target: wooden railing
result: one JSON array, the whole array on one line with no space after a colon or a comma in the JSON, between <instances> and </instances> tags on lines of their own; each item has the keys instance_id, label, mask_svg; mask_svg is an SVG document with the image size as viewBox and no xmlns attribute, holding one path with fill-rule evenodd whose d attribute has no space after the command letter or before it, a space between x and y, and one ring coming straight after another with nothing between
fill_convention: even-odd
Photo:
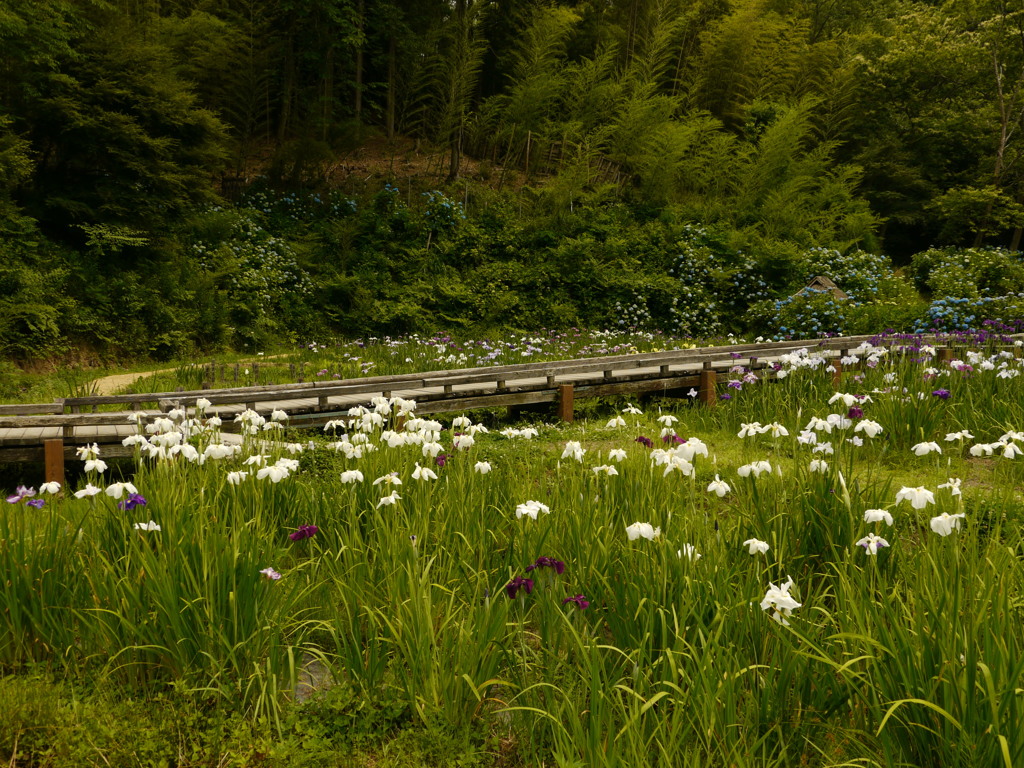
<instances>
[{"instance_id":1,"label":"wooden railing","mask_svg":"<svg viewBox=\"0 0 1024 768\"><path fill-rule=\"evenodd\" d=\"M417 400L419 413L451 412L478 408L556 403L560 419L571 422L575 398L649 392L669 393L696 388L699 401L710 406L717 400L716 385L734 365L762 370L781 355L805 348L831 356L837 383L841 372L841 358L873 336L857 336L808 341L745 344L508 365L490 366L342 380L214 389L67 398L44 404L0 405L0 460L25 460L48 440L47 450L71 453L62 443L78 438L92 442L121 441L117 429L105 429L106 434L80 435L79 428L107 428L127 425L126 412L135 410L144 421L178 407L194 407L197 400L205 397L214 409L226 409L226 416L247 407L265 414L276 408L287 411L294 426L315 426L342 415L350 406L367 402L375 395L391 396L398 394ZM939 347L940 356L949 360L955 352L942 339L920 338ZM101 407L120 406L120 411L97 410ZM225 418L225 432L235 426ZM47 433L28 436L30 431Z\"/></svg>"},{"instance_id":2,"label":"wooden railing","mask_svg":"<svg viewBox=\"0 0 1024 768\"><path fill-rule=\"evenodd\" d=\"M193 406L198 398L205 398L214 405L267 404L283 400L394 392L400 390L440 387L450 394L455 386L492 383L501 391L513 387L518 381L543 377L547 387L554 387L566 376L599 372L604 379L613 380L615 371L658 366L660 374L668 376L672 368L731 365L765 356L775 357L804 348L843 353L874 337L860 336L815 341L744 344L555 361L434 371L387 376L378 376L326 382L312 382L211 389L65 398L52 404L0 406L0 416L61 413L78 414L105 405L121 405L127 410L139 410L148 403L165 412L175 406Z\"/></svg>"}]
</instances>

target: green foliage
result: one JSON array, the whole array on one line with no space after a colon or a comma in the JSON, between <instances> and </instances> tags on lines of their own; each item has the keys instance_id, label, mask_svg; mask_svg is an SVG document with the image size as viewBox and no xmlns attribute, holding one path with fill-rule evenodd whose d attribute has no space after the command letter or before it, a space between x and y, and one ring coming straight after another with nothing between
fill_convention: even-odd
<instances>
[{"instance_id":1,"label":"green foliage","mask_svg":"<svg viewBox=\"0 0 1024 768\"><path fill-rule=\"evenodd\" d=\"M481 126L498 130L491 140L511 142L516 151L524 151L527 133L532 133L535 140L543 142L552 140L558 122L556 112L565 89L565 47L572 28L581 18L567 8L538 6L522 34L519 49L512 56L510 86L506 91L492 98L482 107Z\"/></svg>"},{"instance_id":2,"label":"green foliage","mask_svg":"<svg viewBox=\"0 0 1024 768\"><path fill-rule=\"evenodd\" d=\"M911 332L920 329L928 310L927 305L909 279L887 271L887 264L883 264L882 277L877 279L877 288L872 299L856 303L847 309L847 332L853 334L873 334L889 329L901 332Z\"/></svg>"},{"instance_id":3,"label":"green foliage","mask_svg":"<svg viewBox=\"0 0 1024 768\"><path fill-rule=\"evenodd\" d=\"M14 765L336 766L341 765L647 765L733 765L755 768L828 764L1015 766L1024 755L1018 688L1024 668L1024 633L1016 602L1024 584L1022 466L1014 459L1024 407L1022 362L1006 339L965 333L957 337L959 363L946 365L921 340L882 337L845 355L838 394L827 359L812 350L780 356L776 370L745 370L738 351L731 394L711 408L683 399L591 407L594 420L558 427L540 424L534 436L449 418L433 421L395 414L398 399L343 425L327 440L285 428L278 442L256 428L236 456L222 446L191 462L220 439L217 426L188 420L184 450L162 458L139 458L133 481L148 502L126 510L106 493L76 499L70 486L32 510L18 492L0 521L0 701L0 759ZM381 338L303 349L301 360L328 368L411 356L415 363L448 354L452 366L506 355L619 354L624 347L663 348L663 336L576 332L467 341L444 337ZM290 468L292 452L302 452L289 477L261 478L249 453ZM528 499L545 510L535 519L515 513ZM443 466L422 449L435 439L445 451ZM941 456L911 449L941 442ZM768 472L751 472L751 462L769 462ZM228 472L256 473L234 484ZM645 520L649 535L630 538ZM290 537L311 524L314 535Z\"/></svg>"},{"instance_id":4,"label":"green foliage","mask_svg":"<svg viewBox=\"0 0 1024 768\"><path fill-rule=\"evenodd\" d=\"M69 294L70 270L64 258L54 251L43 251L23 239L12 239L0 243L0 353L3 357L19 359L54 357L68 351L68 335L74 332L74 317L78 307L77 301Z\"/></svg>"},{"instance_id":5,"label":"green foliage","mask_svg":"<svg viewBox=\"0 0 1024 768\"><path fill-rule=\"evenodd\" d=\"M952 297L963 298L995 297L1024 291L1024 260L1021 253L998 248L947 248L931 248L913 256L912 267L915 284L919 289L937 298Z\"/></svg>"},{"instance_id":6,"label":"green foliage","mask_svg":"<svg viewBox=\"0 0 1024 768\"><path fill-rule=\"evenodd\" d=\"M830 278L851 298L861 303L881 298L889 298L886 289L897 285L890 260L883 255L870 253L856 249L843 253L833 248L811 248L802 255L796 275L797 281L794 285L798 287L819 275Z\"/></svg>"},{"instance_id":7,"label":"green foliage","mask_svg":"<svg viewBox=\"0 0 1024 768\"><path fill-rule=\"evenodd\" d=\"M307 273L299 264L295 245L290 241L276 237L263 228L261 214L252 208L243 208L226 217L217 215L206 221L219 227L215 230L206 230L215 238L208 241L198 240L191 246L191 258L201 274L208 274L224 304L223 314L230 316L235 335L235 343L251 348L263 347L283 333L309 332L313 320L307 303L313 292L313 285Z\"/></svg>"},{"instance_id":8,"label":"green foliage","mask_svg":"<svg viewBox=\"0 0 1024 768\"><path fill-rule=\"evenodd\" d=\"M762 302L751 307L749 317L752 327L765 330L774 338L817 338L828 335L842 335L846 333L847 314L853 302L834 296L831 292L812 289L805 289L789 298Z\"/></svg>"},{"instance_id":9,"label":"green foliage","mask_svg":"<svg viewBox=\"0 0 1024 768\"><path fill-rule=\"evenodd\" d=\"M28 102L15 124L32 126L34 147L46 147L33 182L39 212L55 223L72 224L114 223L153 230L166 228L166 222L196 203L213 199L209 172L218 167L222 154L222 126L212 113L200 107L186 85L172 73L166 50L141 35L115 17L105 19L108 25L94 30L82 44L81 57L67 63L67 73L51 82L48 95Z\"/></svg>"},{"instance_id":10,"label":"green foliage","mask_svg":"<svg viewBox=\"0 0 1024 768\"><path fill-rule=\"evenodd\" d=\"M1001 190L993 186L980 188L968 187L957 187L949 189L930 203L944 224L938 235L945 242L955 242L963 240L965 235L973 235L979 243L985 238L1007 230L1024 226L1024 205L1019 204Z\"/></svg>"}]
</instances>

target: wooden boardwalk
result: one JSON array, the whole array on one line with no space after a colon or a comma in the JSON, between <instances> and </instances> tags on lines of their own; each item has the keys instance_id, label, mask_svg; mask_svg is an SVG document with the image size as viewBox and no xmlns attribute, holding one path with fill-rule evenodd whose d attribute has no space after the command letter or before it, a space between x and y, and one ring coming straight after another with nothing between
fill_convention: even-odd
<instances>
[{"instance_id":1,"label":"wooden boardwalk","mask_svg":"<svg viewBox=\"0 0 1024 768\"><path fill-rule=\"evenodd\" d=\"M528 406L549 403L557 408L560 420L572 421L574 399L623 394L681 395L696 388L698 401L710 406L717 401L716 384L730 377L733 366L765 371L782 355L804 349L829 356L837 370L841 370L840 358L873 337L862 336L810 341L746 344L502 366L494 366L334 381L219 389L71 398L43 404L0 405L0 462L57 460L57 455L73 459L76 445L95 442L104 445L104 456L131 455L119 442L138 428L127 419L134 412L147 423L176 407L192 408L200 397L212 402L207 414L221 416L224 432L238 431L233 418L247 408L268 416L273 409L289 413L289 426L314 427L345 416L350 407L369 404L373 397L399 397L417 401L416 414L462 412L476 408Z\"/></svg>"}]
</instances>

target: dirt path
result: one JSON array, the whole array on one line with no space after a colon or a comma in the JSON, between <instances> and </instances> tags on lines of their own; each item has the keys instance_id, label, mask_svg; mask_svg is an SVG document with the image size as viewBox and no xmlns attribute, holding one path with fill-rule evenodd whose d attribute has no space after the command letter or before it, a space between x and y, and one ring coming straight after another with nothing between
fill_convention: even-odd
<instances>
[{"instance_id":1,"label":"dirt path","mask_svg":"<svg viewBox=\"0 0 1024 768\"><path fill-rule=\"evenodd\" d=\"M162 369L160 370L148 371L113 375L94 380L91 384L95 391L95 394L101 396L113 395L141 378L160 373L172 372L176 369Z\"/></svg>"},{"instance_id":2,"label":"dirt path","mask_svg":"<svg viewBox=\"0 0 1024 768\"><path fill-rule=\"evenodd\" d=\"M129 386L139 379L156 374L167 373L173 373L177 368L166 368L155 370L111 375L94 380L90 386L94 388L96 395L101 396L114 395L124 388ZM281 353L279 354L238 361L240 365L250 365L257 364L265 360L272 360L287 357L289 353Z\"/></svg>"}]
</instances>

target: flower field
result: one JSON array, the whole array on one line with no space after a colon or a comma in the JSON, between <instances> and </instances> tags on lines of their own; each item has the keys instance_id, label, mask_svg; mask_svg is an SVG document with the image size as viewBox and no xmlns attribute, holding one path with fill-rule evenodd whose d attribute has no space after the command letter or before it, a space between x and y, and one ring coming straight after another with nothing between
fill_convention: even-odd
<instances>
[{"instance_id":1,"label":"flower field","mask_svg":"<svg viewBox=\"0 0 1024 768\"><path fill-rule=\"evenodd\" d=\"M232 765L827 766L1015 766L1024 764L1024 385L1019 341L964 336L953 361L940 361L933 348L905 340L852 350L837 391L828 362L809 351L783 356L771 384L739 368L713 409L682 400L620 404L601 417L572 425L482 423L466 414L440 421L418 417L412 401L381 399L343 415L317 436L288 428L286 414L243 414L244 446L222 444L220 419L206 410L172 413L129 439L137 455L123 475L84 445L81 483L8 489L0 524L0 692L69 681L154 707L171 700L198 719L162 726L122 764ZM15 765L75 764L49 724L24 703L0 731L0 757ZM209 724L230 711L233 727L272 735L257 743L228 733L215 743L189 737ZM432 734L438 744L411 757L409 733ZM109 740L77 762L99 764L116 750Z\"/></svg>"}]
</instances>

